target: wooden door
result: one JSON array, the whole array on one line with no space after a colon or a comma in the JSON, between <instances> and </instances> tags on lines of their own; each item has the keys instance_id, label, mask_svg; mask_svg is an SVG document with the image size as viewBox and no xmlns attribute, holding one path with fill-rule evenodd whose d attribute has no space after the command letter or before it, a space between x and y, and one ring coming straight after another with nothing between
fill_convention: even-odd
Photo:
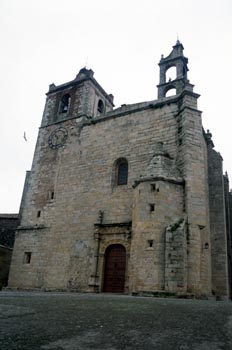
<instances>
[{"instance_id":1,"label":"wooden door","mask_svg":"<svg viewBox=\"0 0 232 350\"><path fill-rule=\"evenodd\" d=\"M104 279L103 292L116 293L123 293L124 291L125 278L126 262L126 250L122 245L118 244L114 244L109 246L106 250L105 257L105 266Z\"/></svg>"}]
</instances>

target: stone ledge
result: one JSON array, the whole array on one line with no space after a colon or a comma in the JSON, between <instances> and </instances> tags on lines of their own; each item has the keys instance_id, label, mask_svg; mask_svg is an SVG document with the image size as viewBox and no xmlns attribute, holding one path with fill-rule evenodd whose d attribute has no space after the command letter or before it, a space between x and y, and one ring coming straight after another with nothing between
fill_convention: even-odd
<instances>
[{"instance_id":1,"label":"stone ledge","mask_svg":"<svg viewBox=\"0 0 232 350\"><path fill-rule=\"evenodd\" d=\"M32 225L30 226L19 226L16 230L16 231L20 231L33 230L37 230L49 228L47 226L43 225Z\"/></svg>"},{"instance_id":2,"label":"stone ledge","mask_svg":"<svg viewBox=\"0 0 232 350\"><path fill-rule=\"evenodd\" d=\"M226 300L224 299L218 298L218 299L213 296L209 295L208 296L204 295L198 295L198 296L191 293L187 293L162 291L143 291L139 292L132 292L131 295L134 296L149 297L164 298L168 298L187 299L208 300Z\"/></svg>"},{"instance_id":3,"label":"stone ledge","mask_svg":"<svg viewBox=\"0 0 232 350\"><path fill-rule=\"evenodd\" d=\"M122 227L126 226L127 227L131 227L132 223L130 220L129 222L119 223L104 223L106 224L100 223L95 223L94 226L99 227Z\"/></svg>"},{"instance_id":4,"label":"stone ledge","mask_svg":"<svg viewBox=\"0 0 232 350\"><path fill-rule=\"evenodd\" d=\"M156 177L149 177L140 179L135 181L133 185L131 186L134 188L136 188L139 184L143 182L156 181L164 181L172 183L179 185L184 185L185 181L184 179L176 179L168 178L160 176Z\"/></svg>"}]
</instances>

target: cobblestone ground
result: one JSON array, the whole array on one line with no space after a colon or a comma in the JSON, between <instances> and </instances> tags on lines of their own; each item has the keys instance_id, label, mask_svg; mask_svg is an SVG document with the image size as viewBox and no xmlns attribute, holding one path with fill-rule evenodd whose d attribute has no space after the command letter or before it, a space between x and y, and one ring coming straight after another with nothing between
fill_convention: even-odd
<instances>
[{"instance_id":1,"label":"cobblestone ground","mask_svg":"<svg viewBox=\"0 0 232 350\"><path fill-rule=\"evenodd\" d=\"M96 349L107 350L130 349L185 350L189 349L196 350L232 350L232 302L194 300L162 299L102 294L79 294L23 292L4 292L0 293L0 350L25 350L91 350Z\"/></svg>"}]
</instances>

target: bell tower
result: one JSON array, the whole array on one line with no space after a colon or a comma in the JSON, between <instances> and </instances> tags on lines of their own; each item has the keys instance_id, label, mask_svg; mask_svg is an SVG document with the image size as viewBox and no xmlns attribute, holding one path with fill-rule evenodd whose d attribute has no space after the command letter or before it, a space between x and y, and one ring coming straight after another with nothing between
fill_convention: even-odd
<instances>
[{"instance_id":1,"label":"bell tower","mask_svg":"<svg viewBox=\"0 0 232 350\"><path fill-rule=\"evenodd\" d=\"M185 49L178 39L175 45L174 45L171 53L166 57L161 56L161 59L159 63L160 69L160 79L158 87L158 98L166 97L166 94L169 90L174 89L176 90L176 94L180 94L184 89L191 91L193 91L193 85L189 84L189 81L187 77L188 68L187 66L188 62L188 58L184 57L183 50ZM167 81L166 72L172 67L176 67L176 76L174 80L170 79Z\"/></svg>"}]
</instances>

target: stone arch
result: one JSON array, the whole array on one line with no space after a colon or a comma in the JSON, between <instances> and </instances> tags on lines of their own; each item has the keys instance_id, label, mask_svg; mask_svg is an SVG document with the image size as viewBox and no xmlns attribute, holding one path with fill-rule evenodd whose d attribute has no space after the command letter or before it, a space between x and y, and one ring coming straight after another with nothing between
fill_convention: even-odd
<instances>
[{"instance_id":1,"label":"stone arch","mask_svg":"<svg viewBox=\"0 0 232 350\"><path fill-rule=\"evenodd\" d=\"M122 239L110 239L112 240L108 240L104 242L101 246L100 250L100 254L103 255L105 254L107 248L111 245L118 244L124 246L124 247L126 251L127 255L129 254L130 244L129 242Z\"/></svg>"},{"instance_id":2,"label":"stone arch","mask_svg":"<svg viewBox=\"0 0 232 350\"><path fill-rule=\"evenodd\" d=\"M99 98L97 109L97 113L98 115L104 113L105 105L104 107L104 102L100 99Z\"/></svg>"},{"instance_id":3,"label":"stone arch","mask_svg":"<svg viewBox=\"0 0 232 350\"><path fill-rule=\"evenodd\" d=\"M128 292L129 275L128 274L128 267L130 259L130 248L131 244L130 235L130 228L126 227L121 227L119 233L117 229L111 227L108 232L108 230L104 234L103 231L100 235L101 239L100 240L98 255L99 256L98 265L98 271L99 291L103 291L104 276L105 262L105 255L107 248L111 245L115 244L119 244L123 246L125 248L126 252L126 266L125 285L124 292Z\"/></svg>"},{"instance_id":4,"label":"stone arch","mask_svg":"<svg viewBox=\"0 0 232 350\"><path fill-rule=\"evenodd\" d=\"M176 86L172 84L170 85L168 85L164 91L164 97L168 97L176 95ZM169 93L172 92L174 93Z\"/></svg>"},{"instance_id":5,"label":"stone arch","mask_svg":"<svg viewBox=\"0 0 232 350\"><path fill-rule=\"evenodd\" d=\"M171 64L167 66L164 73L165 75L165 82L167 82L172 81L177 79L177 65L175 64Z\"/></svg>"},{"instance_id":6,"label":"stone arch","mask_svg":"<svg viewBox=\"0 0 232 350\"><path fill-rule=\"evenodd\" d=\"M59 110L59 114L67 113L69 109L70 105L71 97L69 93L67 93L63 95L60 101Z\"/></svg>"}]
</instances>

